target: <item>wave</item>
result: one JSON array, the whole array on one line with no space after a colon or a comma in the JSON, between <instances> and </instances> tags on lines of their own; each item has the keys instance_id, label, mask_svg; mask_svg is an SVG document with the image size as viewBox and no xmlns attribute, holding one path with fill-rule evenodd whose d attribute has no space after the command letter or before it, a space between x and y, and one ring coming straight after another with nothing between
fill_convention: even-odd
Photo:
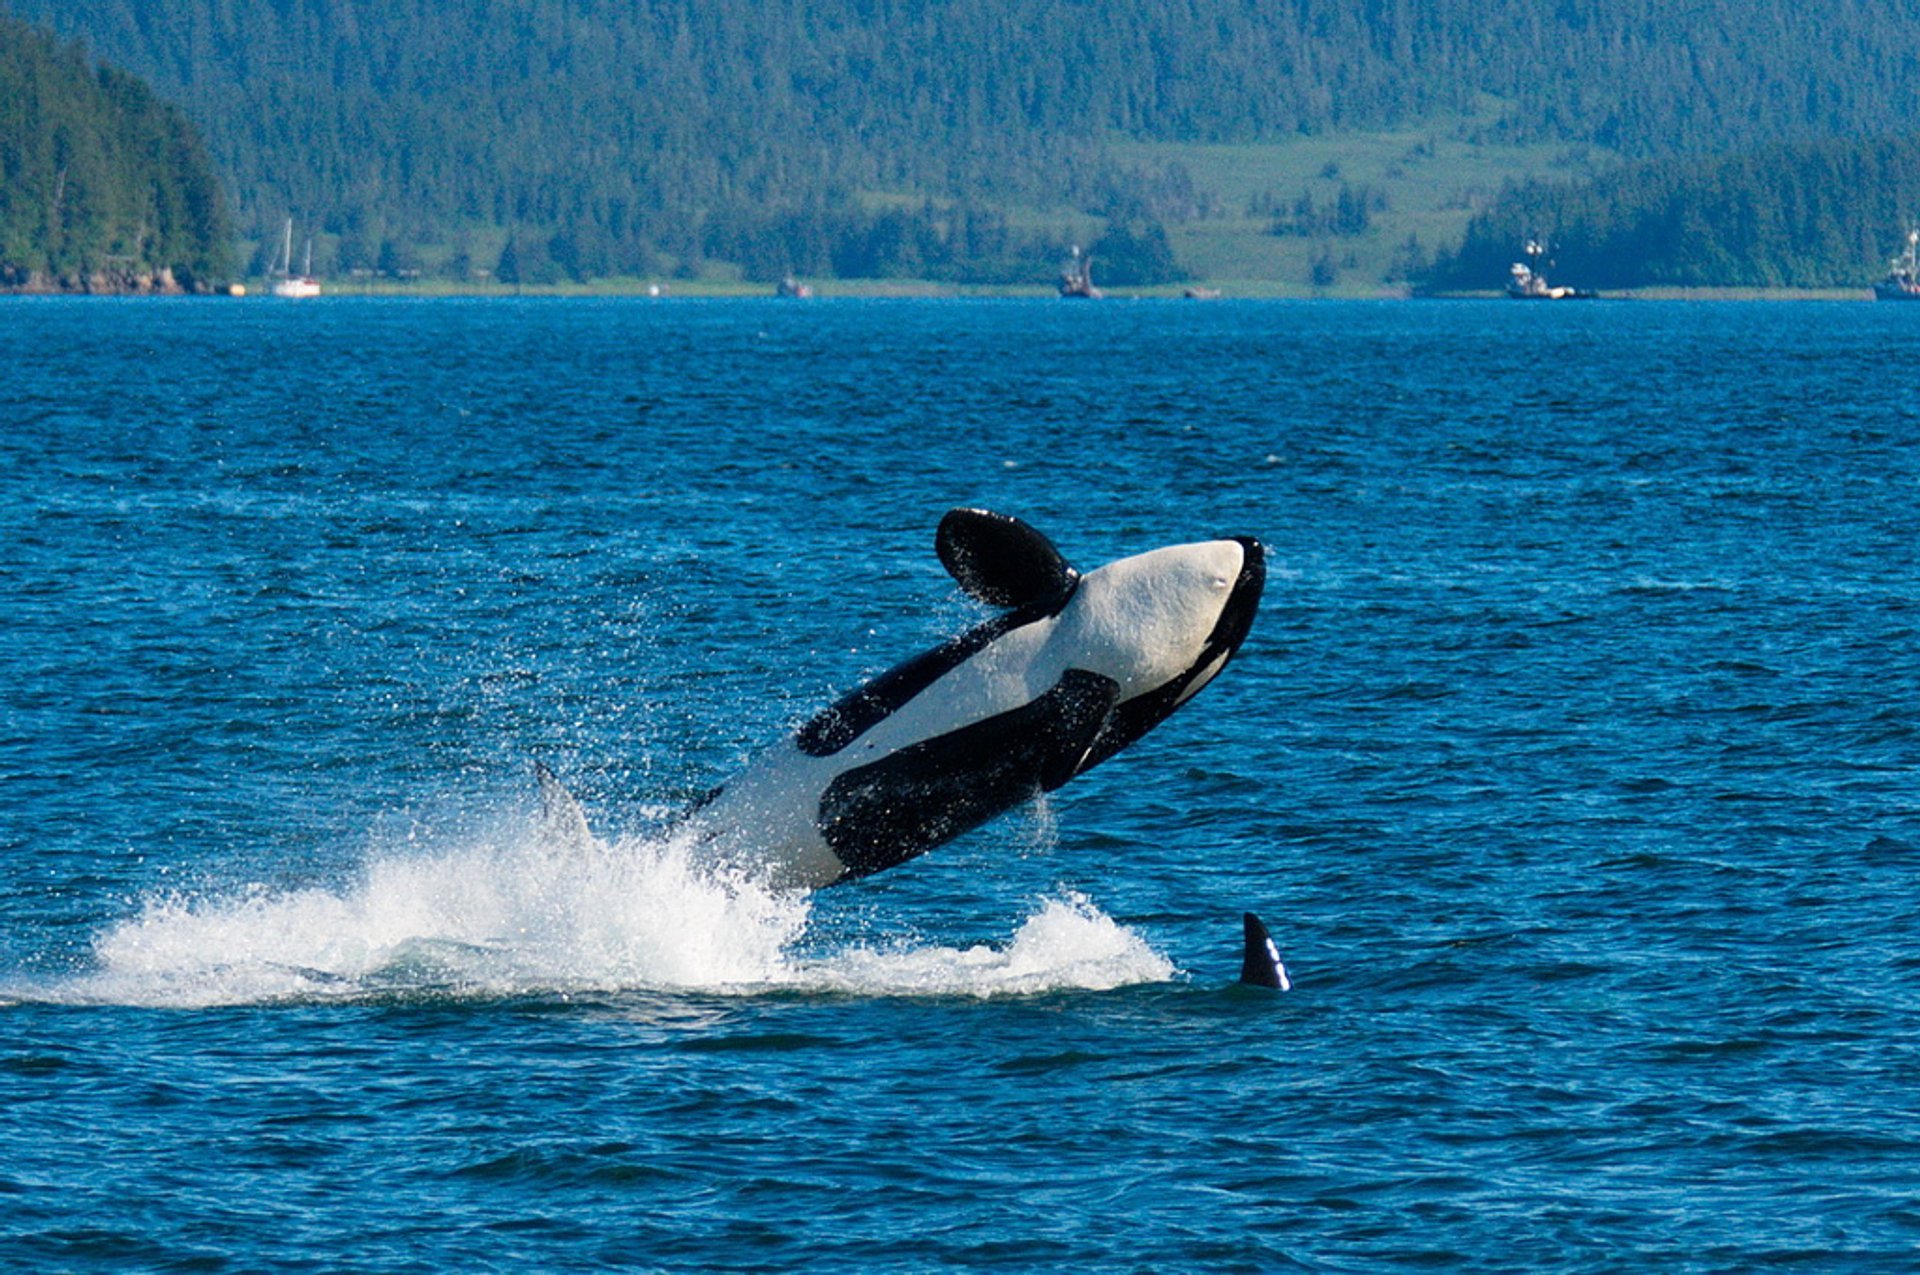
<instances>
[{"instance_id":1,"label":"wave","mask_svg":"<svg viewBox=\"0 0 1920 1275\"><path fill-rule=\"evenodd\" d=\"M187 1008L295 1001L372 999L415 996L476 998L646 989L744 995L787 990L873 995L993 996L1070 989L1098 990L1169 979L1175 968L1142 938L1075 893L1039 901L1004 943L961 948L903 941L879 947L857 945L802 958L792 951L807 932L813 902L808 892L771 890L746 877L716 872L696 862L688 844L670 837L605 842L554 837L551 827L531 823L436 852L371 855L354 882L341 888L269 889L260 886L227 895L158 894L95 938L90 969L53 983L12 993L38 1001Z\"/></svg>"}]
</instances>

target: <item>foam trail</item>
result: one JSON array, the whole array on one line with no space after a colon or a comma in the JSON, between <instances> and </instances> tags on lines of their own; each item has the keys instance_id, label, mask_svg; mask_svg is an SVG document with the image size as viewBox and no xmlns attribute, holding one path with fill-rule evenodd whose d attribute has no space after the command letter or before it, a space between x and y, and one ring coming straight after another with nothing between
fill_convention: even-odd
<instances>
[{"instance_id":1,"label":"foam trail","mask_svg":"<svg viewBox=\"0 0 1920 1275\"><path fill-rule=\"evenodd\" d=\"M1174 968L1142 940L1078 895L1042 902L1003 946L856 948L802 961L788 952L806 931L812 904L805 892L771 890L747 879L712 875L673 839L581 843L537 822L478 842L422 854L375 854L352 885L339 889L251 890L229 896L164 896L148 899L137 914L103 931L95 940L93 970L26 994L32 999L77 1003L186 1007L416 995L477 997L638 989L734 994L792 989L875 995L1006 995L1069 988L1102 989L1169 978Z\"/></svg>"}]
</instances>

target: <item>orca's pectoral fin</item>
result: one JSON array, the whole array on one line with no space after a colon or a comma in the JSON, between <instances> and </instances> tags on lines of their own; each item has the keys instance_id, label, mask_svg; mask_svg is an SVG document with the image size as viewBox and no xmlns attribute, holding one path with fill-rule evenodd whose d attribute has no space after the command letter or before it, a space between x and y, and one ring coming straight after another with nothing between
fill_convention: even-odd
<instances>
[{"instance_id":1,"label":"orca's pectoral fin","mask_svg":"<svg viewBox=\"0 0 1920 1275\"><path fill-rule=\"evenodd\" d=\"M1243 915L1244 942L1243 961L1239 982L1243 984L1286 991L1291 989L1291 983L1278 951L1265 926L1255 914L1246 911Z\"/></svg>"},{"instance_id":2,"label":"orca's pectoral fin","mask_svg":"<svg viewBox=\"0 0 1920 1275\"><path fill-rule=\"evenodd\" d=\"M593 844L593 838L583 809L578 801L545 764L536 760L533 767L539 784L541 807L539 834L543 842L553 846L583 848Z\"/></svg>"},{"instance_id":3,"label":"orca's pectoral fin","mask_svg":"<svg viewBox=\"0 0 1920 1275\"><path fill-rule=\"evenodd\" d=\"M1112 716L1121 689L1111 678L1077 669L1068 669L1045 699L1054 706L1053 719L1042 736L1039 773L1040 788L1052 792L1082 771Z\"/></svg>"},{"instance_id":4,"label":"orca's pectoral fin","mask_svg":"<svg viewBox=\"0 0 1920 1275\"><path fill-rule=\"evenodd\" d=\"M1025 705L898 750L872 763L842 773L827 788L818 811L822 837L848 870L846 880L891 867L977 826L1041 792L1058 788L1074 775L1089 754L1117 699L1120 687L1111 679L1084 670L1068 670L1050 691Z\"/></svg>"},{"instance_id":5,"label":"orca's pectoral fin","mask_svg":"<svg viewBox=\"0 0 1920 1275\"><path fill-rule=\"evenodd\" d=\"M942 563L964 591L978 600L997 607L1014 608L1058 597L1070 591L1079 577L1047 537L1018 518L983 510L962 508L949 511L940 521L935 544Z\"/></svg>"}]
</instances>

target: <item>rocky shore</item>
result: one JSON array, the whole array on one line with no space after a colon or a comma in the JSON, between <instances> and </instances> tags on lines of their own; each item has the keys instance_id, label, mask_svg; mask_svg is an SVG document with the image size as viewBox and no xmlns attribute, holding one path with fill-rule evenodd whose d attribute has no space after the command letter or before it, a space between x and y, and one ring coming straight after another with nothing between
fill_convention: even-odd
<instances>
[{"instance_id":1,"label":"rocky shore","mask_svg":"<svg viewBox=\"0 0 1920 1275\"><path fill-rule=\"evenodd\" d=\"M0 292L20 294L73 295L205 295L213 290L205 283L178 277L171 267L116 266L88 271L55 273L0 263Z\"/></svg>"}]
</instances>

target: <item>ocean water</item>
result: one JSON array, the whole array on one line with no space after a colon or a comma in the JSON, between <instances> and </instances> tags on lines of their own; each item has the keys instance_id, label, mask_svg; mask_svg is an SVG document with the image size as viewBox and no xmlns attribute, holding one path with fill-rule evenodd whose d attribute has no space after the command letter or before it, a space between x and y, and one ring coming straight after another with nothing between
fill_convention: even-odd
<instances>
[{"instance_id":1,"label":"ocean water","mask_svg":"<svg viewBox=\"0 0 1920 1275\"><path fill-rule=\"evenodd\" d=\"M1920 409L1907 372L1917 314L1873 305L463 301L184 302L12 299L0 314L0 1268L39 1271L844 1271L1911 1270L1920 1251ZM1264 608L1236 663L1152 736L1046 800L893 871L809 897L703 876L669 835L672 813L851 684L980 619L931 552L940 513L966 503L1021 515L1082 566L1184 539L1255 534L1270 553ZM1240 911L1265 917L1294 975L1289 994L1236 987ZM535 760L578 792L600 843L584 852L541 835Z\"/></svg>"}]
</instances>

